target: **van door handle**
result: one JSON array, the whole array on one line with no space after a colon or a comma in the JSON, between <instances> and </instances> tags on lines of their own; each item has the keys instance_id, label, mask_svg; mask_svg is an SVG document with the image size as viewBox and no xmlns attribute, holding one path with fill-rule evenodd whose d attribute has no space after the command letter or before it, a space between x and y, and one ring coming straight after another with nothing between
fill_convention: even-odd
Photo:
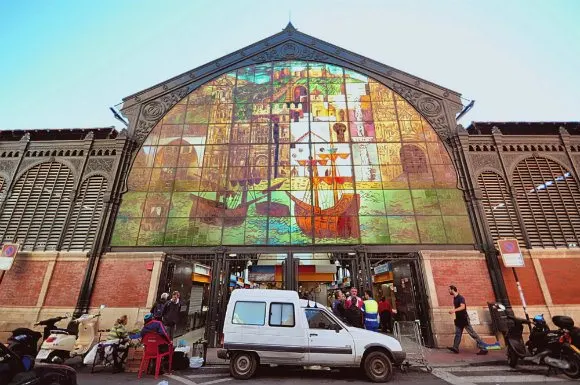
<instances>
[{"instance_id":1,"label":"van door handle","mask_svg":"<svg viewBox=\"0 0 580 385\"><path fill-rule=\"evenodd\" d=\"M318 336L318 334L316 334L312 333L311 335L310 333L310 337L314 336Z\"/></svg>"}]
</instances>

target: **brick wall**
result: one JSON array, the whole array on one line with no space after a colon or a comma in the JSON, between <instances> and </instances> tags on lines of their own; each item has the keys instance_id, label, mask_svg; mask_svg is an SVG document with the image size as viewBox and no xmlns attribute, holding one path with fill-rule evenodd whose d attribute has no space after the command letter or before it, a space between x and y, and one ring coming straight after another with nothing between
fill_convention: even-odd
<instances>
[{"instance_id":1,"label":"brick wall","mask_svg":"<svg viewBox=\"0 0 580 385\"><path fill-rule=\"evenodd\" d=\"M144 307L147 301L152 272L147 270L146 266L146 262L139 260L116 260L112 258L102 259L97 274L93 294L91 300L91 306L97 306L104 304L108 307Z\"/></svg>"},{"instance_id":2,"label":"brick wall","mask_svg":"<svg viewBox=\"0 0 580 385\"><path fill-rule=\"evenodd\" d=\"M545 305L545 301L535 269L531 258L524 258L525 267L516 268L518 277L527 303L529 305ZM522 305L521 300L518 292L513 273L511 268L505 268L502 261L499 262L502 267L502 273L511 305Z\"/></svg>"},{"instance_id":3,"label":"brick wall","mask_svg":"<svg viewBox=\"0 0 580 385\"><path fill-rule=\"evenodd\" d=\"M52 307L73 307L76 305L80 289L85 273L86 261L65 261L56 261L43 306Z\"/></svg>"},{"instance_id":4,"label":"brick wall","mask_svg":"<svg viewBox=\"0 0 580 385\"><path fill-rule=\"evenodd\" d=\"M6 272L0 287L0 306L36 306L41 289L48 262L42 261L33 261L26 259L16 259L11 269Z\"/></svg>"},{"instance_id":5,"label":"brick wall","mask_svg":"<svg viewBox=\"0 0 580 385\"><path fill-rule=\"evenodd\" d=\"M580 304L580 258L547 258L541 260L541 264L545 279L550 292L553 303L558 305L569 304ZM527 300L527 292L526 297Z\"/></svg>"},{"instance_id":6,"label":"brick wall","mask_svg":"<svg viewBox=\"0 0 580 385\"><path fill-rule=\"evenodd\" d=\"M488 301L492 301L495 299L486 263L481 259L467 258L465 259L432 259L431 264L433 277L438 300L440 306L452 306L452 298L449 293L448 286L452 284L457 286L458 290L465 298L468 306L486 306Z\"/></svg>"}]
</instances>

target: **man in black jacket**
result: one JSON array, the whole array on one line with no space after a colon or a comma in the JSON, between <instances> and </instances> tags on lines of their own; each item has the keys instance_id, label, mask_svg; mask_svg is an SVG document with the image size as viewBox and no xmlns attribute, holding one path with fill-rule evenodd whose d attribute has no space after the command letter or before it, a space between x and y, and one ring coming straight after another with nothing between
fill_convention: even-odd
<instances>
[{"instance_id":1,"label":"man in black jacket","mask_svg":"<svg viewBox=\"0 0 580 385\"><path fill-rule=\"evenodd\" d=\"M177 291L173 291L171 300L166 303L163 314L163 322L166 326L172 339L174 336L176 327L179 321L179 317L181 305L180 298L180 293Z\"/></svg>"},{"instance_id":2,"label":"man in black jacket","mask_svg":"<svg viewBox=\"0 0 580 385\"><path fill-rule=\"evenodd\" d=\"M165 306L168 301L169 295L168 293L163 293L160 297L159 301L155 302L155 303L151 309L151 313L156 320L161 321L162 321L163 315L165 310Z\"/></svg>"},{"instance_id":3,"label":"man in black jacket","mask_svg":"<svg viewBox=\"0 0 580 385\"><path fill-rule=\"evenodd\" d=\"M448 349L455 353L459 353L459 344L460 346L463 330L465 329L468 333L477 343L479 349L478 355L483 355L487 354L486 345L475 331L470 324L464 297L458 293L458 288L452 284L449 288L449 292L453 297L454 310L449 311L449 314L455 314L455 321L454 321L456 330L453 347L448 347Z\"/></svg>"}]
</instances>

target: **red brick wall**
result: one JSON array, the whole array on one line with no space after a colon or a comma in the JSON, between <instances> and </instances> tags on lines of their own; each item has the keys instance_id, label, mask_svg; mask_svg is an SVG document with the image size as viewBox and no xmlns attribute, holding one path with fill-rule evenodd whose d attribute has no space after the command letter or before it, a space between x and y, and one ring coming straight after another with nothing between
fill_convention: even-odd
<instances>
[{"instance_id":1,"label":"red brick wall","mask_svg":"<svg viewBox=\"0 0 580 385\"><path fill-rule=\"evenodd\" d=\"M117 260L109 259L104 259L100 263L96 278L93 294L91 298L91 306L98 306L103 304L109 307L144 307L146 304L152 272L147 270L144 261Z\"/></svg>"},{"instance_id":2,"label":"red brick wall","mask_svg":"<svg viewBox=\"0 0 580 385\"><path fill-rule=\"evenodd\" d=\"M44 306L55 307L73 307L76 305L81 285L84 278L85 270L87 263L84 261L58 261L55 265L45 300Z\"/></svg>"},{"instance_id":3,"label":"red brick wall","mask_svg":"<svg viewBox=\"0 0 580 385\"><path fill-rule=\"evenodd\" d=\"M532 260L529 258L524 258L525 267L521 268L516 268L518 277L527 303L529 305L545 305L545 302ZM520 297L518 292L513 273L511 268L506 268L503 266L503 262L500 261L503 277L511 304L516 305L521 305Z\"/></svg>"},{"instance_id":4,"label":"red brick wall","mask_svg":"<svg viewBox=\"0 0 580 385\"><path fill-rule=\"evenodd\" d=\"M452 306L452 297L449 295L448 286L452 284L457 286L458 290L465 298L468 306L486 306L488 301L492 302L495 298L488 272L487 266L484 260L468 259L451 259L447 260L437 259L431 259L431 266L439 304L441 306Z\"/></svg>"},{"instance_id":5,"label":"red brick wall","mask_svg":"<svg viewBox=\"0 0 580 385\"><path fill-rule=\"evenodd\" d=\"M48 263L44 261L32 261L24 259L17 259L10 270L6 272L0 287L0 306L35 306L36 305Z\"/></svg>"},{"instance_id":6,"label":"red brick wall","mask_svg":"<svg viewBox=\"0 0 580 385\"><path fill-rule=\"evenodd\" d=\"M558 305L565 304L580 304L580 259L564 258L547 258L541 260L541 265L551 296L553 303Z\"/></svg>"}]
</instances>

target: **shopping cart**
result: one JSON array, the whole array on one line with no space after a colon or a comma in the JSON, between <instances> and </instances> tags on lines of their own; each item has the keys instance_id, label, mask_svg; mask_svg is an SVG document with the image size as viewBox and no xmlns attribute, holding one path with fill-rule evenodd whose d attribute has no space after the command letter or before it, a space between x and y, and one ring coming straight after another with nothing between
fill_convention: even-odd
<instances>
[{"instance_id":1,"label":"shopping cart","mask_svg":"<svg viewBox=\"0 0 580 385\"><path fill-rule=\"evenodd\" d=\"M403 349L406 353L406 359L401 366L401 371L406 371L411 366L417 366L424 367L429 372L433 371L426 358L426 352L421 332L420 323L419 319L414 321L394 321L394 337L399 340Z\"/></svg>"}]
</instances>

